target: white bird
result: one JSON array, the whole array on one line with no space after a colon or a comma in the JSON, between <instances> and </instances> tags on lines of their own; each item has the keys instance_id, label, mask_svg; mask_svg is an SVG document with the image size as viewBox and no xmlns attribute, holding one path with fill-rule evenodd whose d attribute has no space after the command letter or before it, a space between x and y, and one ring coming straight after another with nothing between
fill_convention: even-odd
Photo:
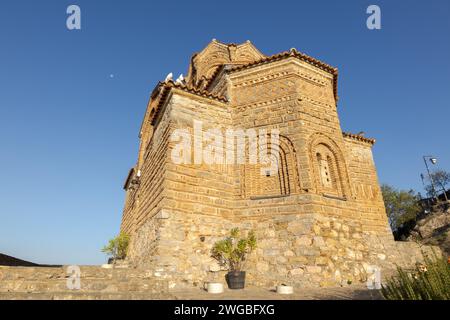
<instances>
[{"instance_id":1,"label":"white bird","mask_svg":"<svg viewBox=\"0 0 450 320\"><path fill-rule=\"evenodd\" d=\"M181 75L177 78L176 83L178 84L182 84L184 83L184 79L183 74L179 74Z\"/></svg>"},{"instance_id":2,"label":"white bird","mask_svg":"<svg viewBox=\"0 0 450 320\"><path fill-rule=\"evenodd\" d=\"M170 73L166 76L165 81L165 82L169 81L173 79L173 73Z\"/></svg>"}]
</instances>

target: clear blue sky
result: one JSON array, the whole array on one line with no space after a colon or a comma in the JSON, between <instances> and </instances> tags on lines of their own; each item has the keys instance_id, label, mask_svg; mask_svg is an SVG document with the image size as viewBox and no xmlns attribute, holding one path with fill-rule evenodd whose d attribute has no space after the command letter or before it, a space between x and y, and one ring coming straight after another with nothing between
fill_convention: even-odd
<instances>
[{"instance_id":1,"label":"clear blue sky","mask_svg":"<svg viewBox=\"0 0 450 320\"><path fill-rule=\"evenodd\" d=\"M343 130L353 132L366 131L366 136L378 138L374 153L380 180L400 188L422 189L419 174L425 170L421 155L432 154L438 157L440 168L450 170L450 149L448 145L450 110L450 0L420 1L258 1L251 4L246 1L99 1L30 1L17 0L0 3L0 252L41 263L102 264L106 260L99 248L119 230L124 196L122 185L128 171L135 161L138 144L137 136L149 95L155 84L169 73L186 73L191 54L200 50L213 38L226 42L239 43L249 39L265 54L273 54L293 47L339 68L339 111ZM373 32L366 28L366 7L377 3L382 9L382 30ZM66 9L69 4L78 4L82 11L82 31L66 30Z\"/></svg>"}]
</instances>

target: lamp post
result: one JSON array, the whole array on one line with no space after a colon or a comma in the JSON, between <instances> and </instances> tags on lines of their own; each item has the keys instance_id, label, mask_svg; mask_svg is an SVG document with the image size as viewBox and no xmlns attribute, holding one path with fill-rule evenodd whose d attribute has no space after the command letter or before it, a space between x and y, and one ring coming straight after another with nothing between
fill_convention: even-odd
<instances>
[{"instance_id":1,"label":"lamp post","mask_svg":"<svg viewBox=\"0 0 450 320\"><path fill-rule=\"evenodd\" d=\"M448 202L447 192L443 184L441 182L440 184L444 192L444 197L446 202Z\"/></svg>"},{"instance_id":2,"label":"lamp post","mask_svg":"<svg viewBox=\"0 0 450 320\"><path fill-rule=\"evenodd\" d=\"M438 198L436 194L436 190L435 188L434 181L430 172L427 160L429 160L433 165L437 163L437 158L436 158L432 156L423 156L423 158L427 171L431 184L432 190L432 194L435 199L438 200Z\"/></svg>"},{"instance_id":3,"label":"lamp post","mask_svg":"<svg viewBox=\"0 0 450 320\"><path fill-rule=\"evenodd\" d=\"M426 186L424 174L422 172L420 175L422 183L423 189L426 190Z\"/></svg>"}]
</instances>

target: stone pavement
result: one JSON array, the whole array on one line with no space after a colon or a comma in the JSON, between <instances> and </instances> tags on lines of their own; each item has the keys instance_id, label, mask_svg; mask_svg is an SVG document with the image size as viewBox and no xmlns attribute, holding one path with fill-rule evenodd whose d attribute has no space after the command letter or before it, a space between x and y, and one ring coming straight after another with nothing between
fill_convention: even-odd
<instances>
[{"instance_id":1,"label":"stone pavement","mask_svg":"<svg viewBox=\"0 0 450 320\"><path fill-rule=\"evenodd\" d=\"M274 288L272 290L256 287L249 287L242 290L231 290L226 288L223 294L208 294L205 290L198 288L169 290L170 294L176 299L185 300L379 300L383 299L379 291L375 290L368 290L364 285L353 285L349 287L327 288L294 288L294 294L290 295L281 295L276 293Z\"/></svg>"},{"instance_id":2,"label":"stone pavement","mask_svg":"<svg viewBox=\"0 0 450 320\"><path fill-rule=\"evenodd\" d=\"M0 292L0 300L378 300L383 299L378 291L370 291L362 287L358 288L317 288L297 289L293 295L279 295L273 290L269 290L255 287L251 287L243 290L233 290L225 289L224 294L210 294L203 290L198 288L186 289L179 289L164 293L140 292L69 292L65 291L61 292Z\"/></svg>"}]
</instances>

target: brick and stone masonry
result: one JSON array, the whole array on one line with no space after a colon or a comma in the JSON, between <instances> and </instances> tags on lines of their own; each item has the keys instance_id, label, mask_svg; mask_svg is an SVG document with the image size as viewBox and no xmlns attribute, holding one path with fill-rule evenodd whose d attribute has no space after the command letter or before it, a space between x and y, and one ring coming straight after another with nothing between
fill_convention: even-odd
<instances>
[{"instance_id":1,"label":"brick and stone masonry","mask_svg":"<svg viewBox=\"0 0 450 320\"><path fill-rule=\"evenodd\" d=\"M422 258L421 249L413 243L395 243L388 223L372 154L375 140L342 131L337 111L337 69L293 49L273 56L264 56L250 41L240 44L224 44L214 40L204 49L192 56L187 78L179 82L167 79L156 86L151 95L139 134L140 144L136 165L130 170L125 184L126 198L121 227L121 231L132 235L128 259L133 266L152 269L154 276L168 280L171 287L202 285L206 280L221 279L224 272L210 256L213 243L226 236L233 227L256 231L259 246L247 264L248 283L269 286L285 281L300 286L331 286L366 280L369 265L379 266L385 275L397 265L410 266ZM203 130L214 128L224 132L228 129L279 130L279 165L276 174L260 175L258 164L175 164L170 157L176 143L170 139L175 129L192 129L194 120L202 122Z\"/></svg>"}]
</instances>

